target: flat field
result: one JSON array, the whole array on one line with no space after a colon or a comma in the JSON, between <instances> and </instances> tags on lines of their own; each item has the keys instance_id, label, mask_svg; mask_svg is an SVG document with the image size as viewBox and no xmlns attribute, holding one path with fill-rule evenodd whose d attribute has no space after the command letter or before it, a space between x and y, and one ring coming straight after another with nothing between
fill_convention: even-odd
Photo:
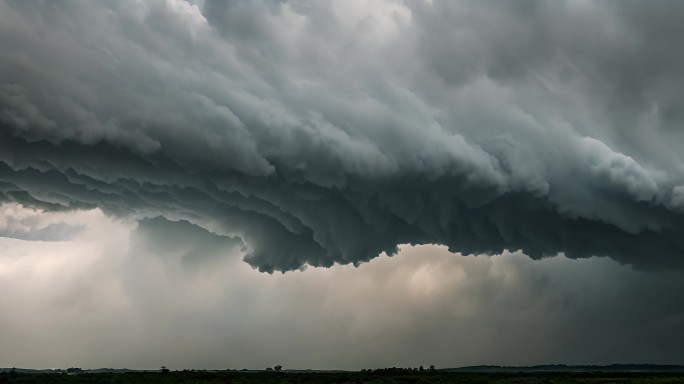
<instances>
[{"instance_id":1,"label":"flat field","mask_svg":"<svg viewBox=\"0 0 684 384\"><path fill-rule=\"evenodd\" d=\"M420 372L383 370L370 372L317 372L303 373L281 372L256 372L222 371L215 372L189 371L163 373L138 372L116 373L92 373L72 375L62 374L42 374L4 373L0 374L0 383L154 383L246 383L401 383L480 383L515 384L580 383L619 383L623 384L640 383L684 383L684 372L545 372L499 373L431 372Z\"/></svg>"}]
</instances>

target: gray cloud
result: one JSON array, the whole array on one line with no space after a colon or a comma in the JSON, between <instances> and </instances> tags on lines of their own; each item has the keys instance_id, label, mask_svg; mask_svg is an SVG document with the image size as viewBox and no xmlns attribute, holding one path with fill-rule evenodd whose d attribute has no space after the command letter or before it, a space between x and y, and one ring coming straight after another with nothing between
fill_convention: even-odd
<instances>
[{"instance_id":1,"label":"gray cloud","mask_svg":"<svg viewBox=\"0 0 684 384\"><path fill-rule=\"evenodd\" d=\"M463 254L520 250L535 258L562 253L572 258L604 256L642 268L681 268L684 248L681 195L684 182L681 154L681 69L677 37L680 26L672 3L525 1L510 4L474 1L280 2L271 1L189 2L182 1L54 2L0 0L0 80L0 198L52 210L100 207L108 214L144 219L162 216L172 221L185 220L223 238L240 237L247 253L245 260L262 271L291 270L307 265L357 264L396 249L397 244L444 244Z\"/></svg>"},{"instance_id":2,"label":"gray cloud","mask_svg":"<svg viewBox=\"0 0 684 384\"><path fill-rule=\"evenodd\" d=\"M20 206L0 205L0 237L4 237L24 240L41 241L64 241L72 239L82 232L85 228L82 224L74 224L46 219L42 213L34 210L26 210Z\"/></svg>"}]
</instances>

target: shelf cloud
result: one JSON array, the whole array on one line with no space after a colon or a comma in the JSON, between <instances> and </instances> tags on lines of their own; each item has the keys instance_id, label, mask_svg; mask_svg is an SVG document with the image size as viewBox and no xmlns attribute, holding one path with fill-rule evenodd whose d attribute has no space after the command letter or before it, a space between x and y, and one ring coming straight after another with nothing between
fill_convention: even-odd
<instances>
[{"instance_id":1,"label":"shelf cloud","mask_svg":"<svg viewBox=\"0 0 684 384\"><path fill-rule=\"evenodd\" d=\"M684 3L621 1L517 1L512 4L486 1L232 1L136 0L76 2L0 0L0 151L0 200L48 211L102 209L107 215L140 220L145 230L160 231L181 220L202 228L196 240L242 247L247 263L265 272L366 262L384 252L394 254L399 244L440 244L462 254L496 254L520 251L533 258L563 254L570 258L605 256L640 269L684 268L684 129L684 54L680 53ZM52 228L45 237L66 238L79 228Z\"/></svg>"}]
</instances>

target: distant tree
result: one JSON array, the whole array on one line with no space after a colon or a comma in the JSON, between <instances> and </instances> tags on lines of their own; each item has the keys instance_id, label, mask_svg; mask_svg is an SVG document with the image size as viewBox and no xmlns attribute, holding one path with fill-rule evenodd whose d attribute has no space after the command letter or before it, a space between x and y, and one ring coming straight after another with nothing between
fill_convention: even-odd
<instances>
[{"instance_id":1,"label":"distant tree","mask_svg":"<svg viewBox=\"0 0 684 384\"><path fill-rule=\"evenodd\" d=\"M419 368L419 370L420 372L424 372L425 370L425 368L421 365Z\"/></svg>"},{"instance_id":2,"label":"distant tree","mask_svg":"<svg viewBox=\"0 0 684 384\"><path fill-rule=\"evenodd\" d=\"M160 373L165 374L167 374L171 371L165 366L161 366L160 371Z\"/></svg>"},{"instance_id":3,"label":"distant tree","mask_svg":"<svg viewBox=\"0 0 684 384\"><path fill-rule=\"evenodd\" d=\"M266 371L273 371L273 368L269 367L268 368L267 366Z\"/></svg>"},{"instance_id":4,"label":"distant tree","mask_svg":"<svg viewBox=\"0 0 684 384\"><path fill-rule=\"evenodd\" d=\"M280 365L276 365L274 368L274 370L280 372L282 370L282 366Z\"/></svg>"},{"instance_id":5,"label":"distant tree","mask_svg":"<svg viewBox=\"0 0 684 384\"><path fill-rule=\"evenodd\" d=\"M431 371L435 371L436 369L434 365L430 365L429 370Z\"/></svg>"}]
</instances>

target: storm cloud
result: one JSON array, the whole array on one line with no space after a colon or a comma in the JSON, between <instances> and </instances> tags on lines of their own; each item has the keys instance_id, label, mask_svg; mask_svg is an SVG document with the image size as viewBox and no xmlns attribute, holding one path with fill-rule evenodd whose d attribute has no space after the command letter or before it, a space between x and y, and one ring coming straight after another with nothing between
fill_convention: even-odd
<instances>
[{"instance_id":1,"label":"storm cloud","mask_svg":"<svg viewBox=\"0 0 684 384\"><path fill-rule=\"evenodd\" d=\"M645 270L684 267L684 166L682 161L684 56L680 52L684 4L661 1L517 1L513 3L482 1L186 1L182 0L52 1L0 1L0 199L50 211L100 209L109 215L142 221L144 229L170 225L168 221L190 222L221 242L243 249L247 263L265 272L366 262L384 252L394 254L399 244L441 244L461 254L521 252L536 259L561 253L572 259L603 255Z\"/></svg>"}]
</instances>

